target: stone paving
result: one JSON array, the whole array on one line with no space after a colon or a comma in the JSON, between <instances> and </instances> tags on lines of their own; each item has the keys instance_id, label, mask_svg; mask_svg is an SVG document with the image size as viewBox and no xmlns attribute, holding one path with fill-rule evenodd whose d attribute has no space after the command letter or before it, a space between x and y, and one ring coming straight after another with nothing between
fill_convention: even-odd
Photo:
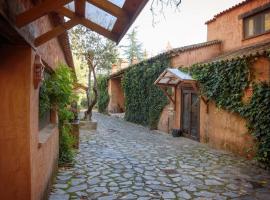
<instances>
[{"instance_id":1,"label":"stone paving","mask_svg":"<svg viewBox=\"0 0 270 200\"><path fill-rule=\"evenodd\" d=\"M262 169L258 168L251 162L224 152L211 149L205 145L199 143L185 138L174 138L169 135L158 133L122 120L99 114L93 115L98 122L98 130L94 132L85 131L81 131L80 149L76 157L76 163L73 168L59 170L49 200L83 199L96 199L100 200L121 199L136 199L140 200L157 199L198 199L202 200L215 199L219 200L228 199L235 199L252 200L257 199L266 200L270 199L270 174Z\"/></svg>"}]
</instances>

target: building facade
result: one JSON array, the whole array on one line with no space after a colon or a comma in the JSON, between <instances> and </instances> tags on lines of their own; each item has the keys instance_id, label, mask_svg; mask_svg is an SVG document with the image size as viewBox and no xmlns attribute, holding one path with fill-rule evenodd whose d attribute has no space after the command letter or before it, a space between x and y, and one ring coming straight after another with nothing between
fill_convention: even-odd
<instances>
[{"instance_id":1,"label":"building facade","mask_svg":"<svg viewBox=\"0 0 270 200\"><path fill-rule=\"evenodd\" d=\"M208 42L215 41L221 41L216 45L216 49L212 48L213 52L208 49L200 52L197 50L189 52L187 56L183 54L172 58L171 63L171 67L189 67L193 64L200 63L207 63L219 60L227 60L239 57L260 54L268 50L270 39L269 29L270 23L269 19L270 9L270 1L256 0L248 0L220 13L206 23L208 31ZM216 107L215 102L210 102L206 103L203 99L199 97L200 94L190 85L187 84L177 85L176 93L174 123L174 128L179 128L187 131L187 136L201 142L206 143L215 148L220 149L227 150L242 156L252 157L254 154L255 141L246 128L246 121L238 115ZM262 55L250 68L255 81L264 81L269 82L270 76L270 66L269 59ZM206 59L201 59L202 56Z\"/></svg>"},{"instance_id":2,"label":"building facade","mask_svg":"<svg viewBox=\"0 0 270 200\"><path fill-rule=\"evenodd\" d=\"M22 200L37 199L42 199L46 198L49 184L53 174L57 167L58 153L58 131L56 113L51 112L50 123L43 128L39 130L39 88L35 86L36 70L42 62L47 71L53 71L57 66L59 62L64 63L73 68L73 63L67 33L65 33L37 48L31 42L36 37L50 30L64 19L57 15L44 16L27 26L21 29L17 29L14 23L16 15L30 8L35 5L35 1L28 1L0 1L0 24L1 28L0 39L0 55L1 59L0 70L0 93L1 101L0 108L1 112L0 123L0 199L18 199Z\"/></svg>"},{"instance_id":3,"label":"building facade","mask_svg":"<svg viewBox=\"0 0 270 200\"><path fill-rule=\"evenodd\" d=\"M270 0L246 0L214 16L214 18L206 22L208 32L206 42L178 48L165 52L169 59L171 68L187 68L199 63L207 63L225 59L232 59L241 56L256 55L268 50L270 42ZM255 154L252 151L255 145L255 141L247 130L245 120L238 115L216 107L215 102L206 102L200 95L196 88L191 84L182 83L177 85L173 89L173 96L175 103L171 103L164 108L159 120L158 129L165 132L170 132L172 128L186 130L186 136L203 143L206 143L215 148L220 149L227 150L242 156L251 157ZM258 60L251 66L252 76L257 81L265 81L269 82L270 76L270 66L269 59L261 55ZM125 70L111 74L110 81L112 83L115 77L121 80ZM124 99L115 94L111 96L111 101L119 102L118 104L124 105ZM120 96L124 96L119 81L117 86ZM109 93L113 90L111 87Z\"/></svg>"}]
</instances>

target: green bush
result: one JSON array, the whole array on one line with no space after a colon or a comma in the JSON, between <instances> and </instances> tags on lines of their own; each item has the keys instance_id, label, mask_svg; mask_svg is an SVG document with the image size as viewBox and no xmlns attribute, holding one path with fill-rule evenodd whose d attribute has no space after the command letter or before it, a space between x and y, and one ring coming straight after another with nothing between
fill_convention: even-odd
<instances>
[{"instance_id":1,"label":"green bush","mask_svg":"<svg viewBox=\"0 0 270 200\"><path fill-rule=\"evenodd\" d=\"M88 104L87 106L88 103L87 98L85 98L85 97L81 99L80 107L81 106L83 108L87 108Z\"/></svg>"},{"instance_id":2,"label":"green bush","mask_svg":"<svg viewBox=\"0 0 270 200\"><path fill-rule=\"evenodd\" d=\"M58 125L59 127L59 163L61 164L68 163L72 163L74 155L72 147L74 140L73 136L71 134L71 130L69 124L67 123L73 119L73 113L69 109L71 102L75 99L75 95L73 93L74 75L70 68L63 64L59 64L59 65L53 74L44 80L40 89L40 112L43 113L45 109L52 108L57 108L59 121Z\"/></svg>"},{"instance_id":3,"label":"green bush","mask_svg":"<svg viewBox=\"0 0 270 200\"><path fill-rule=\"evenodd\" d=\"M251 57L247 58L240 58L228 61L223 61L211 63L204 65L195 65L189 69L194 79L198 80L199 84L200 84L201 94L211 100L215 101L216 105L219 107L238 114L247 120L247 126L250 132L257 140L257 159L269 167L270 165L270 99L270 86L266 83L251 83L249 79L250 67L256 57ZM253 94L251 100L246 103L242 102L244 91L250 84L253 84Z\"/></svg>"},{"instance_id":4,"label":"green bush","mask_svg":"<svg viewBox=\"0 0 270 200\"><path fill-rule=\"evenodd\" d=\"M107 111L107 107L109 102L108 85L108 78L109 77L100 75L100 76L97 77L98 96L97 102L98 112L102 113L106 113Z\"/></svg>"},{"instance_id":5,"label":"green bush","mask_svg":"<svg viewBox=\"0 0 270 200\"><path fill-rule=\"evenodd\" d=\"M70 134L71 130L71 126L69 124L65 124L59 127L60 134L61 132L59 139L59 164L62 165L66 164L73 163L74 154L73 145L75 142L75 138Z\"/></svg>"},{"instance_id":6,"label":"green bush","mask_svg":"<svg viewBox=\"0 0 270 200\"><path fill-rule=\"evenodd\" d=\"M163 93L158 87L154 85L154 82L159 76L168 66L168 58L162 57L157 59L145 61L137 64L129 68L124 75L123 82L123 86L125 97L125 109L126 107L125 119L132 122L148 126L152 129L156 129L161 113L163 109L168 103L167 97Z\"/></svg>"}]
</instances>

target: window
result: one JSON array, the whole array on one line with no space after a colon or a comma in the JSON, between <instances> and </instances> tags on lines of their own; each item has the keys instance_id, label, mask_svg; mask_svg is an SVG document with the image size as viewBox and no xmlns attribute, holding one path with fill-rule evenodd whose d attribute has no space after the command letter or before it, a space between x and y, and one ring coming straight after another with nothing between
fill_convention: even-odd
<instances>
[{"instance_id":1,"label":"window","mask_svg":"<svg viewBox=\"0 0 270 200\"><path fill-rule=\"evenodd\" d=\"M254 15L246 18L244 18L244 37L247 38L260 35L270 31L270 10L267 10L267 11L260 13Z\"/></svg>"}]
</instances>

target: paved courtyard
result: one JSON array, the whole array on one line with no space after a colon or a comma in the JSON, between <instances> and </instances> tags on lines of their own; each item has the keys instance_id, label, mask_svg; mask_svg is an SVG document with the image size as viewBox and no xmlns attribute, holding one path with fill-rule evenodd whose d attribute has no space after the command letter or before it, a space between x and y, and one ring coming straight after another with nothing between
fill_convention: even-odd
<instances>
[{"instance_id":1,"label":"paved courtyard","mask_svg":"<svg viewBox=\"0 0 270 200\"><path fill-rule=\"evenodd\" d=\"M76 157L76 163L74 167L69 169L60 169L57 175L50 198L50 200L81 199L96 199L100 200L115 199L136 199L140 200L155 199L215 199L219 200L226 199L239 199L252 200L257 199L266 200L270 199L270 174L263 170L254 166L251 162L224 152L214 150L204 145L185 138L174 138L169 135L158 133L136 125L111 117L99 114L93 115L98 122L98 130L95 132L81 131L80 149Z\"/></svg>"}]
</instances>

